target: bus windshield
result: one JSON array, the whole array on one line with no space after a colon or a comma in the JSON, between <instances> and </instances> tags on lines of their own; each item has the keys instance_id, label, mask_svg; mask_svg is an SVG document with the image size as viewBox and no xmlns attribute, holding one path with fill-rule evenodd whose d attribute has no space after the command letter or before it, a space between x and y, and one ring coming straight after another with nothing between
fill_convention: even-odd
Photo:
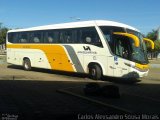
<instances>
[{"instance_id":1,"label":"bus windshield","mask_svg":"<svg viewBox=\"0 0 160 120\"><path fill-rule=\"evenodd\" d=\"M134 62L142 64L148 64L148 60L147 55L145 43L143 42L143 38L142 34L136 31L131 30L129 29L125 29L120 27L108 26L103 26L101 27L100 27L108 44L109 45L112 52L114 54L125 59L127 59ZM131 38L125 36L117 35L113 34L113 32L126 32L135 35L139 38L140 42L140 43L139 47L135 47L134 42Z\"/></svg>"},{"instance_id":2,"label":"bus windshield","mask_svg":"<svg viewBox=\"0 0 160 120\"><path fill-rule=\"evenodd\" d=\"M139 38L140 42L140 46L138 47L133 46L135 45L132 46L133 50L132 56L133 60L134 61L140 63L144 64L143 63L149 64L148 63L147 51L145 43L143 40L143 38L142 34L136 31L135 31L128 29L127 28L127 32L135 35Z\"/></svg>"}]
</instances>

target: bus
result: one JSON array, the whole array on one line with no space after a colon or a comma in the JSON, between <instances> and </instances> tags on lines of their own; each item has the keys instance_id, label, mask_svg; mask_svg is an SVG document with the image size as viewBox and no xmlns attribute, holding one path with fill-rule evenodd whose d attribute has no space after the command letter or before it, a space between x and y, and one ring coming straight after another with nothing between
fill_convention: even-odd
<instances>
[{"instance_id":1,"label":"bus","mask_svg":"<svg viewBox=\"0 0 160 120\"><path fill-rule=\"evenodd\" d=\"M6 39L7 39L7 62L16 65L24 66L22 67L27 71L34 67L61 71L74 72L89 74L90 77L95 80L98 80L102 78L102 76L108 76L122 78L137 78L147 76L149 69L149 65L145 43L144 41L147 41L151 43L153 50L154 48L154 44L151 40L144 38L140 31L135 28L125 24L117 22L104 20L91 20L89 21L82 21L66 23L49 25L28 28L24 29L20 29L12 30L8 31Z\"/></svg>"}]
</instances>

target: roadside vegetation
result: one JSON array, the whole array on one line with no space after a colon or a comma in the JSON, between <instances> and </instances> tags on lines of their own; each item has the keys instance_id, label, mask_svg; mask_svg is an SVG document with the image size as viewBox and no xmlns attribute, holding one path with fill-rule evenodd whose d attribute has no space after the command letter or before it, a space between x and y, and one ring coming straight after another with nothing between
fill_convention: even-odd
<instances>
[{"instance_id":1,"label":"roadside vegetation","mask_svg":"<svg viewBox=\"0 0 160 120\"><path fill-rule=\"evenodd\" d=\"M160 49L160 40L157 39L157 31L155 30L153 30L147 34L146 37L154 41L155 45L155 47L154 51L159 51ZM147 44L147 50L150 51L151 51L151 48L149 43L145 43Z\"/></svg>"},{"instance_id":2,"label":"roadside vegetation","mask_svg":"<svg viewBox=\"0 0 160 120\"><path fill-rule=\"evenodd\" d=\"M150 39L153 40L154 44L155 42L155 47L153 51L151 48L150 43L146 43L148 53L150 54L150 58L153 59L153 58L157 58L158 54L160 54L160 40L156 39L158 38L157 35L158 35L157 30L152 30L151 32L147 33L147 35L145 37Z\"/></svg>"},{"instance_id":3,"label":"roadside vegetation","mask_svg":"<svg viewBox=\"0 0 160 120\"><path fill-rule=\"evenodd\" d=\"M5 44L6 40L6 37L7 31L10 29L4 26L3 27L3 23L0 23L0 45L3 44Z\"/></svg>"}]
</instances>

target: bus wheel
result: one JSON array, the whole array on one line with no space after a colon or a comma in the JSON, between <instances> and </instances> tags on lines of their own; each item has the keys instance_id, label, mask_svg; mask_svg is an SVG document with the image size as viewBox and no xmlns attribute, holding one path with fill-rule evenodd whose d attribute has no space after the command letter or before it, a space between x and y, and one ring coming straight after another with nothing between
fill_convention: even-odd
<instances>
[{"instance_id":1,"label":"bus wheel","mask_svg":"<svg viewBox=\"0 0 160 120\"><path fill-rule=\"evenodd\" d=\"M27 71L31 70L31 63L29 59L27 58L28 59L24 59L23 62L23 66L24 70L28 70Z\"/></svg>"},{"instance_id":2,"label":"bus wheel","mask_svg":"<svg viewBox=\"0 0 160 120\"><path fill-rule=\"evenodd\" d=\"M102 71L99 65L95 64L89 67L89 74L92 79L97 80L101 79L102 75Z\"/></svg>"}]
</instances>

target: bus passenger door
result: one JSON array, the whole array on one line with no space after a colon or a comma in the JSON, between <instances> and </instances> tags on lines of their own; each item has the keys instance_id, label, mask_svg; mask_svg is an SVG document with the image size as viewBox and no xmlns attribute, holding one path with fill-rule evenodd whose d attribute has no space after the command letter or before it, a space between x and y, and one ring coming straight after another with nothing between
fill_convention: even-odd
<instances>
[{"instance_id":1,"label":"bus passenger door","mask_svg":"<svg viewBox=\"0 0 160 120\"><path fill-rule=\"evenodd\" d=\"M115 37L115 43L114 47L115 45L115 49L114 64L115 69L114 72L114 76L117 77L126 77L128 74L129 68L126 64L125 66L125 62L127 62L130 58L131 60L131 53L130 42L127 37Z\"/></svg>"}]
</instances>

